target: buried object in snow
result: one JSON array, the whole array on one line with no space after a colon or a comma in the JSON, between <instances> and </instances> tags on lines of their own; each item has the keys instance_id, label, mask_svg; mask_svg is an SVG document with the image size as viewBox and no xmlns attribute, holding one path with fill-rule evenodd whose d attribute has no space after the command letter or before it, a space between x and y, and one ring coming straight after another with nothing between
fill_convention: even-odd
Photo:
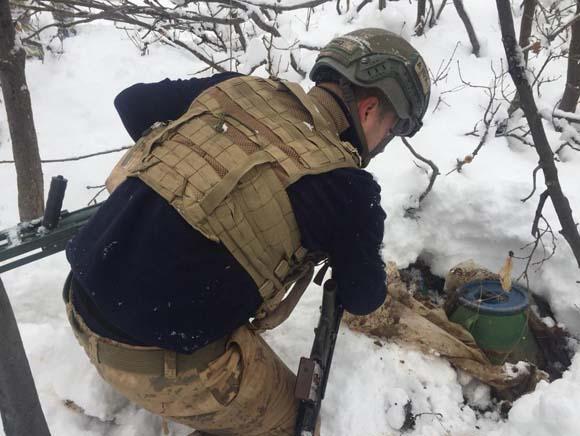
<instances>
[{"instance_id":1,"label":"buried object in snow","mask_svg":"<svg viewBox=\"0 0 580 436\"><path fill-rule=\"evenodd\" d=\"M427 354L436 355L446 359L456 368L460 369L493 388L495 395L502 399L513 400L525 393L532 391L540 380L558 379L570 363L566 342L567 334L558 326L548 327L522 300L512 308L523 309L525 316L525 325L536 339L538 344L537 351L529 353L525 356L519 355L522 329L501 339L493 338L491 348L487 342L489 333L484 330L471 333L463 325L453 322L450 317L460 321L460 315L465 306L455 315L461 304L462 289L466 283L492 280L499 283L499 276L479 266L472 261L467 261L452 268L446 278L444 300L439 297L432 299L424 292L422 280L409 280L407 270L399 271L394 263L387 264L388 294L385 302L377 311L365 316L344 315L345 323L353 330L394 342L401 346L413 348ZM521 321L519 313L511 323L517 327ZM509 362L525 361L515 366ZM476 315L481 322L481 311ZM483 350L478 341L487 348ZM492 326L490 331L498 333ZM496 347L498 341L503 347ZM485 322L480 326L487 327Z\"/></svg>"},{"instance_id":2,"label":"buried object in snow","mask_svg":"<svg viewBox=\"0 0 580 436\"><path fill-rule=\"evenodd\" d=\"M448 318L452 321L461 325L469 331L478 345L484 352L490 361L495 364L502 364L507 361L514 363L525 361L537 364L539 360L537 343L530 330L528 322L530 306L528 291L521 286L513 285L510 291L503 291L500 281L496 280L480 280L466 283L458 289L457 305Z\"/></svg>"}]
</instances>

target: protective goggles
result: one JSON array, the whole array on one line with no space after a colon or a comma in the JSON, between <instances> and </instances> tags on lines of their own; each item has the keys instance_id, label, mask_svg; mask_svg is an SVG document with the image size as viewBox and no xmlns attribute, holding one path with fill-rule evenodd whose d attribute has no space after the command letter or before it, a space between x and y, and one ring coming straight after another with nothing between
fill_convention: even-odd
<instances>
[{"instance_id":1,"label":"protective goggles","mask_svg":"<svg viewBox=\"0 0 580 436\"><path fill-rule=\"evenodd\" d=\"M394 126L391 130L391 136L398 136L411 137L420 130L423 124L420 120L412 118L403 119L399 118Z\"/></svg>"},{"instance_id":2,"label":"protective goggles","mask_svg":"<svg viewBox=\"0 0 580 436\"><path fill-rule=\"evenodd\" d=\"M412 137L422 126L422 122L418 120L408 119L401 119L399 118L394 126L391 130L369 154L369 158L372 158L384 151L389 142L391 142L393 138L397 136L408 137Z\"/></svg>"}]
</instances>

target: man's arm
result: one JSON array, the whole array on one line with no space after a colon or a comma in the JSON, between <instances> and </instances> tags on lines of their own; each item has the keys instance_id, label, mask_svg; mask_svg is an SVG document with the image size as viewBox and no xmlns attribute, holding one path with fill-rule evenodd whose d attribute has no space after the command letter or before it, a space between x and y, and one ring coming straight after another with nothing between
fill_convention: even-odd
<instances>
[{"instance_id":1,"label":"man's arm","mask_svg":"<svg viewBox=\"0 0 580 436\"><path fill-rule=\"evenodd\" d=\"M137 141L147 129L156 122L174 120L178 118L185 113L195 98L207 88L220 82L239 75L238 73L227 72L218 74L208 78L181 80L174 80L166 79L160 82L152 83L142 83L136 84L122 91L114 100L115 107L127 131L133 140ZM124 157L114 168L105 183L109 194L128 177L122 163L125 159ZM132 150L128 150L125 156L130 154Z\"/></svg>"},{"instance_id":2,"label":"man's arm","mask_svg":"<svg viewBox=\"0 0 580 436\"><path fill-rule=\"evenodd\" d=\"M124 90L118 94L114 101L115 107L127 131L133 140L137 141L148 128L157 121L175 120L185 113L192 102L202 91L222 81L239 75L239 73L231 72L225 72L206 78L195 78L184 80L173 80L167 79L154 83L142 83L136 84Z\"/></svg>"},{"instance_id":3,"label":"man's arm","mask_svg":"<svg viewBox=\"0 0 580 436\"><path fill-rule=\"evenodd\" d=\"M347 201L347 211L346 218L339 221L336 230L335 244L330 255L333 268L333 277L337 283L339 300L347 311L356 315L363 315L373 312L384 302L386 295L386 278L385 265L381 256L382 241L384 234L384 223L386 215L380 204L380 188L369 173L358 170L352 181L348 184L350 192Z\"/></svg>"},{"instance_id":4,"label":"man's arm","mask_svg":"<svg viewBox=\"0 0 580 436\"><path fill-rule=\"evenodd\" d=\"M321 251L328 254L333 270L333 277L337 282L339 299L347 311L354 314L366 314L375 310L383 303L386 296L386 279L385 266L380 256L386 215L380 204L380 188L369 172L353 168L344 168L317 175L307 175L290 185L287 189L300 230L303 247L311 251Z\"/></svg>"}]
</instances>

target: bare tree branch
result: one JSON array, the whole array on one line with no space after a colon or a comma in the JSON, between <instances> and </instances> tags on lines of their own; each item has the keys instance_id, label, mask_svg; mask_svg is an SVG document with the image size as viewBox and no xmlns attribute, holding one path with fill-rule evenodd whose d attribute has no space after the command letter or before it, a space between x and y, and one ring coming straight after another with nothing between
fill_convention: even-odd
<instances>
[{"instance_id":1,"label":"bare tree branch","mask_svg":"<svg viewBox=\"0 0 580 436\"><path fill-rule=\"evenodd\" d=\"M528 46L530 42L530 38L532 30L533 21L538 0L524 0L524 7L522 16L520 29L519 44L521 48ZM527 64L528 56L528 51L525 51L524 56L525 61Z\"/></svg>"},{"instance_id":2,"label":"bare tree branch","mask_svg":"<svg viewBox=\"0 0 580 436\"><path fill-rule=\"evenodd\" d=\"M53 0L49 2L42 0L33 0L34 4L26 5L32 10L51 12L55 10L55 5L64 5L69 8L61 12L65 15L81 19L76 24L99 20L106 20L124 23L136 26L158 34L163 42L173 46L182 48L217 71L222 72L227 70L196 48L185 43L170 33L163 25L163 21L172 23L172 28L186 28L185 23L199 23L206 22L231 25L239 24L244 22L244 18L223 18L200 15L189 11L178 13L172 10L161 7L143 6L138 6L126 1L120 6L97 0Z\"/></svg>"},{"instance_id":3,"label":"bare tree branch","mask_svg":"<svg viewBox=\"0 0 580 436\"><path fill-rule=\"evenodd\" d=\"M291 52L290 55L291 65L294 70L295 71L303 78L307 77L307 73L305 70L301 68L293 52Z\"/></svg>"},{"instance_id":4,"label":"bare tree branch","mask_svg":"<svg viewBox=\"0 0 580 436\"><path fill-rule=\"evenodd\" d=\"M279 37L281 36L279 32L275 27L268 24L262 20L260 16L257 13L253 12L250 15L250 17L256 24L259 28L273 35L274 36Z\"/></svg>"},{"instance_id":5,"label":"bare tree branch","mask_svg":"<svg viewBox=\"0 0 580 436\"><path fill-rule=\"evenodd\" d=\"M311 51L320 51L322 48L323 47L311 45L309 44L302 43L297 47Z\"/></svg>"},{"instance_id":6,"label":"bare tree branch","mask_svg":"<svg viewBox=\"0 0 580 436\"><path fill-rule=\"evenodd\" d=\"M246 10L250 7L255 8L259 8L279 13L287 11L292 11L302 9L313 8L334 0L311 0L300 3L285 5L279 1L265 2L267 1L255 2L244 0L233 0L229 3L229 0L205 0L206 3L213 3L226 4L231 3L232 5L241 9ZM198 0L190 0L184 4L194 3Z\"/></svg>"},{"instance_id":7,"label":"bare tree branch","mask_svg":"<svg viewBox=\"0 0 580 436\"><path fill-rule=\"evenodd\" d=\"M440 6L436 15L436 20L440 20L439 19L444 9L447 4L447 0L443 0Z\"/></svg>"},{"instance_id":8,"label":"bare tree branch","mask_svg":"<svg viewBox=\"0 0 580 436\"><path fill-rule=\"evenodd\" d=\"M568 58L567 79L564 93L558 109L568 112L575 112L578 101L580 97L580 23L577 19L580 15L580 0L576 0L578 16L573 20L572 29L572 33Z\"/></svg>"},{"instance_id":9,"label":"bare tree branch","mask_svg":"<svg viewBox=\"0 0 580 436\"><path fill-rule=\"evenodd\" d=\"M97 204L98 197L104 192L108 189L107 188L105 184L101 185L93 186L88 186L85 188L89 190L92 189L98 189L98 190L94 196L89 200L88 204L89 206L92 204Z\"/></svg>"},{"instance_id":10,"label":"bare tree branch","mask_svg":"<svg viewBox=\"0 0 580 436\"><path fill-rule=\"evenodd\" d=\"M429 8L426 17L426 21L428 24L430 28L434 27L436 23L435 16L435 7L433 3L433 0L428 0L429 2Z\"/></svg>"},{"instance_id":11,"label":"bare tree branch","mask_svg":"<svg viewBox=\"0 0 580 436\"><path fill-rule=\"evenodd\" d=\"M409 142L405 137L401 137L401 139L404 144L414 157L425 163L431 167L432 171L429 183L426 189L420 196L418 201L419 205L431 191L437 178L440 174L439 169L435 163L416 152Z\"/></svg>"},{"instance_id":12,"label":"bare tree branch","mask_svg":"<svg viewBox=\"0 0 580 436\"><path fill-rule=\"evenodd\" d=\"M41 407L28 361L22 342L21 337L11 304L3 284L0 278L0 348L2 352L0 360L0 413L4 429L7 436L20 436L24 435L45 436L51 436Z\"/></svg>"},{"instance_id":13,"label":"bare tree branch","mask_svg":"<svg viewBox=\"0 0 580 436\"><path fill-rule=\"evenodd\" d=\"M476 34L470 19L465 9L463 4L463 0L452 0L458 13L465 26L471 43L473 48L473 52L477 58L479 57L480 51L480 45Z\"/></svg>"},{"instance_id":14,"label":"bare tree branch","mask_svg":"<svg viewBox=\"0 0 580 436\"><path fill-rule=\"evenodd\" d=\"M24 7L33 13L41 12L58 13L68 20L64 25L69 27L99 20L106 20L128 25L127 31L133 32L137 37L132 37L143 53L147 53L147 48L150 43L159 42L186 50L213 70L220 72L226 71L224 62L230 62L230 70L233 70L234 50L248 50L248 40L257 36L266 36L263 40L267 42L281 36L276 20L277 15L283 12L306 8L310 10L332 0L313 0L290 4L277 1L209 0L202 2L190 1L170 8L156 0L145 0L141 3L125 0L115 2L108 0L29 0ZM31 44L40 33L55 27L62 28L62 24L48 23L27 36L24 41ZM282 56L269 56L281 65L269 65L268 69L284 68L294 61L290 55L285 55L282 63ZM22 0L10 0L18 5ZM257 31L263 31L267 35L258 35ZM153 41L140 40L146 38ZM218 26L230 26L226 28Z\"/></svg>"},{"instance_id":15,"label":"bare tree branch","mask_svg":"<svg viewBox=\"0 0 580 436\"><path fill-rule=\"evenodd\" d=\"M486 86L473 84L463 78L458 62L458 71L460 79L465 86L476 88L482 88L487 95L489 99L484 111L483 119L477 122L472 132L467 133L470 136L478 136L478 124L483 123L484 129L483 133L480 137L480 141L472 153L466 156L462 159L456 159L456 167L445 174L448 175L454 172L461 172L464 166L472 162L479 153L488 140L490 130L497 114L502 105L496 103L496 96L498 91L498 87L501 82L504 75L503 68L500 74L496 73L493 64L491 68L494 75L493 84Z\"/></svg>"},{"instance_id":16,"label":"bare tree branch","mask_svg":"<svg viewBox=\"0 0 580 436\"><path fill-rule=\"evenodd\" d=\"M44 209L44 184L30 95L26 79L25 68L25 49L20 45L16 45L16 35L8 0L0 0L0 83L5 106L15 162L18 193L18 208L21 221L26 221L42 216Z\"/></svg>"},{"instance_id":17,"label":"bare tree branch","mask_svg":"<svg viewBox=\"0 0 580 436\"><path fill-rule=\"evenodd\" d=\"M432 85L437 85L441 80L445 80L448 76L450 70L450 66L455 56L457 49L460 44L459 40L455 46L453 50L449 59L445 62L443 58L440 64L436 73L433 73L429 68L429 72L431 76Z\"/></svg>"},{"instance_id":18,"label":"bare tree branch","mask_svg":"<svg viewBox=\"0 0 580 436\"><path fill-rule=\"evenodd\" d=\"M520 248L520 250L525 250L531 247L528 255L521 257L511 256L516 259L525 260L526 262L524 269L520 275L516 280L520 281L522 278L526 280L526 287L529 288L529 271L532 266L540 267L547 261L553 257L557 249L556 240L552 227L542 214L540 210L535 228L536 228L536 236L533 241ZM544 242L544 238L548 235L550 236L550 249L548 250ZM536 253L541 246L543 254L540 259L537 260ZM545 225L541 230L539 225L540 221Z\"/></svg>"},{"instance_id":19,"label":"bare tree branch","mask_svg":"<svg viewBox=\"0 0 580 436\"><path fill-rule=\"evenodd\" d=\"M128 146L125 146L114 149L107 150L84 155L70 157L64 158L51 159L41 160L42 163L57 163L82 160L102 155L118 152L128 149L132 147L132 145ZM0 164L12 164L16 162L13 160L1 160Z\"/></svg>"},{"instance_id":20,"label":"bare tree branch","mask_svg":"<svg viewBox=\"0 0 580 436\"><path fill-rule=\"evenodd\" d=\"M537 187L537 174L540 169L541 169L540 165L537 165L533 172L533 188L530 194L526 197L520 200L523 202L525 202L528 200L535 194Z\"/></svg>"},{"instance_id":21,"label":"bare tree branch","mask_svg":"<svg viewBox=\"0 0 580 436\"><path fill-rule=\"evenodd\" d=\"M361 11L365 6L371 3L372 3L373 0L363 0L357 7L356 12L357 10L357 13Z\"/></svg>"},{"instance_id":22,"label":"bare tree branch","mask_svg":"<svg viewBox=\"0 0 580 436\"><path fill-rule=\"evenodd\" d=\"M509 0L496 0L505 51L509 66L509 71L520 95L521 105L529 125L536 149L540 159L540 165L542 169L548 192L562 228L560 232L568 243L576 259L579 269L580 267L580 236L576 222L573 217L569 201L563 192L560 184L552 150L548 142L533 95L532 89L526 75L522 54L516 39L512 14Z\"/></svg>"},{"instance_id":23,"label":"bare tree branch","mask_svg":"<svg viewBox=\"0 0 580 436\"><path fill-rule=\"evenodd\" d=\"M539 233L538 229L538 225L546 201L549 196L549 194L547 190L543 192L540 196L532 226L531 232L532 236L533 236L537 237Z\"/></svg>"},{"instance_id":24,"label":"bare tree branch","mask_svg":"<svg viewBox=\"0 0 580 436\"><path fill-rule=\"evenodd\" d=\"M417 16L415 26L415 32L417 36L421 36L424 32L424 28L426 24L426 0L418 0L417 7Z\"/></svg>"},{"instance_id":25,"label":"bare tree branch","mask_svg":"<svg viewBox=\"0 0 580 436\"><path fill-rule=\"evenodd\" d=\"M572 26L577 23L580 19L580 13L576 14L573 18L558 29L552 33L547 36L548 41L552 41L571 26Z\"/></svg>"}]
</instances>

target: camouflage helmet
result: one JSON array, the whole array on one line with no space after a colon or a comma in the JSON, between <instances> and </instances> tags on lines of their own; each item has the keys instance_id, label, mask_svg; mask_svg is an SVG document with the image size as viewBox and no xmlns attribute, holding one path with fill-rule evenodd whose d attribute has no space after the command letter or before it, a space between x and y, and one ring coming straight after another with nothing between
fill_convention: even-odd
<instances>
[{"instance_id":1,"label":"camouflage helmet","mask_svg":"<svg viewBox=\"0 0 580 436\"><path fill-rule=\"evenodd\" d=\"M383 92L397 113L399 120L392 130L394 136L413 136L422 126L422 119L427 109L430 95L430 80L426 65L419 53L402 37L389 31L377 28L364 28L335 38L321 50L310 73L310 79L316 82L334 81L338 78L360 87L377 88ZM353 114L354 122L359 124L358 117Z\"/></svg>"}]
</instances>

